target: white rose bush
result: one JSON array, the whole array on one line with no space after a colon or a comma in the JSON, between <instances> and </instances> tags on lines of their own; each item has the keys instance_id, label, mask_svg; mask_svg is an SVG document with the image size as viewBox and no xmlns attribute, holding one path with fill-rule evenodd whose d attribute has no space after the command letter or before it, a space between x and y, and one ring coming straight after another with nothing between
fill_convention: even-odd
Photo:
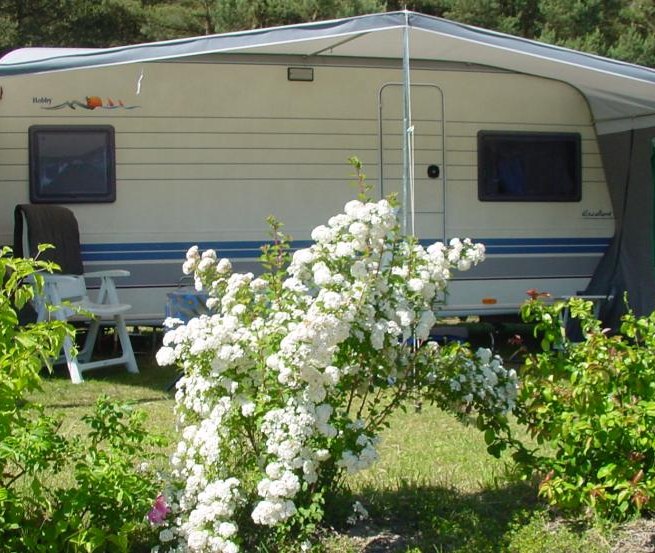
<instances>
[{"instance_id":1,"label":"white rose bush","mask_svg":"<svg viewBox=\"0 0 655 553\"><path fill-rule=\"evenodd\" d=\"M184 373L177 385L176 407L181 439L172 458L172 475L164 494L168 511L160 526L160 551L201 552L306 551L323 514L327 493L337 488L343 477L371 466L377 459L376 445L390 413L412 401L434 401L458 414L475 412L484 421L500 421L513 407L517 389L517 377L486 349L473 352L463 345L440 346L428 338L436 320L435 311L453 269L464 270L484 260L484 247L467 239L424 246L401 233L393 200L370 201L361 197L346 204L344 211L312 231L312 246L289 253L288 241L273 220L273 243L264 248L262 260L267 272L257 277L233 272L229 261L212 252L190 248L183 268L209 296L207 304L212 313L171 327L157 356L160 365L176 363Z\"/></svg>"}]
</instances>

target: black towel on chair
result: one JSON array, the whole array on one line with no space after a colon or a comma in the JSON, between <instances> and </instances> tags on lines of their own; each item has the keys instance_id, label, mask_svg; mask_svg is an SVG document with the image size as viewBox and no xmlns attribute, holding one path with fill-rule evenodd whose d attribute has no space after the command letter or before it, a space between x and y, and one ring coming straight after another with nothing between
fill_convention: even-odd
<instances>
[{"instance_id":1,"label":"black towel on chair","mask_svg":"<svg viewBox=\"0 0 655 553\"><path fill-rule=\"evenodd\" d=\"M14 255L18 257L34 257L38 253L37 246L44 243L51 244L55 247L44 252L39 256L40 260L52 261L58 264L63 274L83 274L78 222L71 210L61 206L45 204L23 204L16 206L14 213ZM23 252L23 213L27 224L28 240L31 252Z\"/></svg>"}]
</instances>

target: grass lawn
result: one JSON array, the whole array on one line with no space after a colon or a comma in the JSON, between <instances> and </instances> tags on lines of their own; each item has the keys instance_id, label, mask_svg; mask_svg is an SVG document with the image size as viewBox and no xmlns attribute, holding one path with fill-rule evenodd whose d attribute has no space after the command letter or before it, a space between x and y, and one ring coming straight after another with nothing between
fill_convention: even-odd
<instances>
[{"instance_id":1,"label":"grass lawn","mask_svg":"<svg viewBox=\"0 0 655 553\"><path fill-rule=\"evenodd\" d=\"M414 409L394 416L380 446L381 459L373 468L347 480L347 492L335 499L321 543L328 553L386 552L427 553L447 552L572 553L646 552L654 550L652 529L645 521L626 528L581 527L552 518L536 497L536 488L513 477L511 462L506 459L497 460L487 454L481 433L472 427L465 427L450 415L430 406L425 406L418 412ZM175 440L173 392L166 389L177 375L173 369L156 367L151 354L141 354L138 359L141 375L130 375L119 367L86 373L83 385L72 385L64 368L58 368L53 375L44 377L43 391L33 398L64 418L64 432L74 432L82 426L81 416L90 411L98 396L104 394L113 398L133 402L148 413L148 428L171 438L171 450ZM369 519L348 527L339 522L354 500L359 500L370 513Z\"/></svg>"}]
</instances>

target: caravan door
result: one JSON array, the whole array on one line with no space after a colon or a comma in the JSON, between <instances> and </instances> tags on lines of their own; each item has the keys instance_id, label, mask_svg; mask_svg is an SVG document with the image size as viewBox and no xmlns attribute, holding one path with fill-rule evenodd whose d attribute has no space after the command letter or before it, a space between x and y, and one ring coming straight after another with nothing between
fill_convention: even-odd
<instances>
[{"instance_id":1,"label":"caravan door","mask_svg":"<svg viewBox=\"0 0 655 553\"><path fill-rule=\"evenodd\" d=\"M443 92L437 85L412 84L411 89L411 103L414 149L414 157L413 161L415 180L413 209L408 205L408 233L412 228L411 222L413 213L415 234L423 242L443 241L445 237L445 216L444 211L445 201L444 110ZM401 83L389 83L382 86L379 93L380 163L380 185L383 198L394 192L401 202L403 197L403 88Z\"/></svg>"}]
</instances>

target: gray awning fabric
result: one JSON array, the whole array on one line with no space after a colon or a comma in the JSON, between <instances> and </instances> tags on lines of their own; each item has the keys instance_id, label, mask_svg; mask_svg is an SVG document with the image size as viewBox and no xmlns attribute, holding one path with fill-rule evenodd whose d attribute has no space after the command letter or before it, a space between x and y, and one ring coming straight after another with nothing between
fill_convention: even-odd
<instances>
[{"instance_id":1,"label":"gray awning fabric","mask_svg":"<svg viewBox=\"0 0 655 553\"><path fill-rule=\"evenodd\" d=\"M609 190L616 218L616 232L611 244L598 267L586 291L587 294L598 294L610 296L612 300L603 306L602 317L606 325L615 328L628 307L638 315L647 315L655 309L655 293L654 250L655 246L653 208L655 200L654 186L655 175L651 170L655 127L647 129L633 130L601 136L599 142Z\"/></svg>"},{"instance_id":2,"label":"gray awning fabric","mask_svg":"<svg viewBox=\"0 0 655 553\"><path fill-rule=\"evenodd\" d=\"M559 80L570 84L580 90L587 98L599 133L604 134L655 126L655 70L437 18L411 12L391 12L344 19L169 41L97 50L73 50L69 53L40 50L10 54L0 61L0 78L7 76L183 58L208 54L224 53L334 57L365 57L401 60L403 55L403 31L407 27L410 33L411 59L460 62L482 65Z\"/></svg>"}]
</instances>

